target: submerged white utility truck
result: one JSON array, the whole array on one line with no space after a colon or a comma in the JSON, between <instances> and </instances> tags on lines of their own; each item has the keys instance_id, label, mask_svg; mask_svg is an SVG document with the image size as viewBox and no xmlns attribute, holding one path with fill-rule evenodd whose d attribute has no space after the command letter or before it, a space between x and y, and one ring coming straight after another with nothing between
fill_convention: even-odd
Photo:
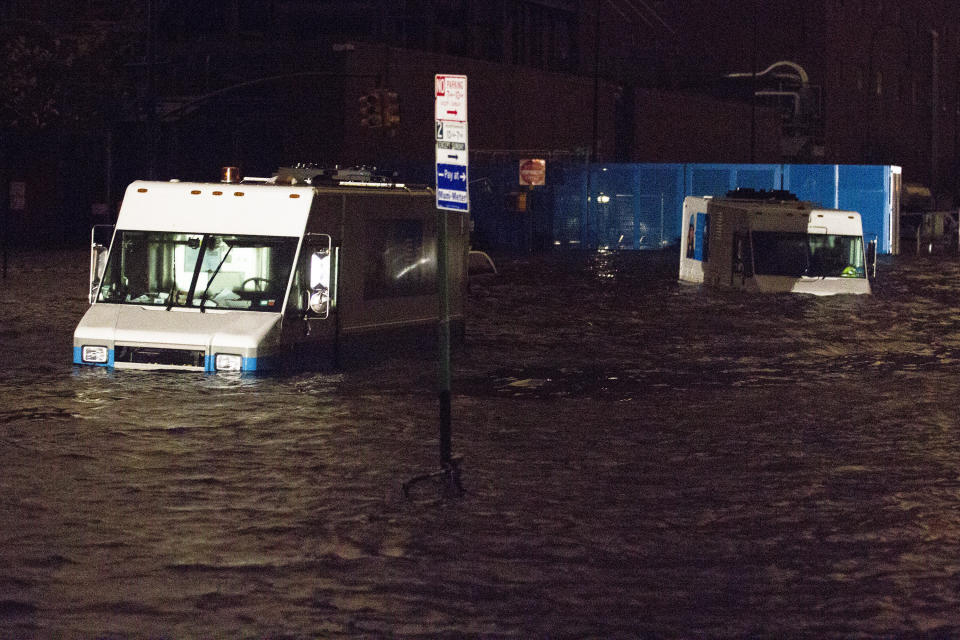
<instances>
[{"instance_id":1,"label":"submerged white utility truck","mask_svg":"<svg viewBox=\"0 0 960 640\"><path fill-rule=\"evenodd\" d=\"M451 332L462 333L469 228L464 213L437 211L433 190L374 179L368 174L309 170L281 170L274 178L212 183L137 181L127 189L109 245L92 243L90 306L74 332L73 363L120 368L258 372L277 369L338 367L367 355L392 351L400 346L435 348L439 314L437 260L439 214L447 216Z\"/></svg>"},{"instance_id":2,"label":"submerged white utility truck","mask_svg":"<svg viewBox=\"0 0 960 640\"><path fill-rule=\"evenodd\" d=\"M724 198L688 197L684 200L681 232L680 281L759 292L792 292L818 295L871 294L861 220L858 212L820 208L815 204L799 200L787 192L734 191Z\"/></svg>"}]
</instances>

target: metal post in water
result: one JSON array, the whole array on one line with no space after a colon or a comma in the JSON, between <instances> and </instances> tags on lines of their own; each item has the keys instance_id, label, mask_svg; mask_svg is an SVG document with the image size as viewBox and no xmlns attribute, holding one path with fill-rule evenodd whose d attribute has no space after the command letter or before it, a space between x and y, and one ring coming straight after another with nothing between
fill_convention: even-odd
<instances>
[{"instance_id":1,"label":"metal post in water","mask_svg":"<svg viewBox=\"0 0 960 640\"><path fill-rule=\"evenodd\" d=\"M438 388L440 415L440 429L439 433L441 466L450 466L452 456L451 409L450 324L448 266L448 233L447 222L448 216L446 210L438 209L438 244L437 251L439 299Z\"/></svg>"},{"instance_id":2,"label":"metal post in water","mask_svg":"<svg viewBox=\"0 0 960 640\"><path fill-rule=\"evenodd\" d=\"M437 263L439 310L438 337L438 369L439 435L440 471L417 476L403 483L402 488L404 495L409 498L409 487L424 480L438 478L444 481L444 489L464 493L460 478L460 457L452 456L451 381L451 347L448 263L448 212L438 207L437 214Z\"/></svg>"}]
</instances>

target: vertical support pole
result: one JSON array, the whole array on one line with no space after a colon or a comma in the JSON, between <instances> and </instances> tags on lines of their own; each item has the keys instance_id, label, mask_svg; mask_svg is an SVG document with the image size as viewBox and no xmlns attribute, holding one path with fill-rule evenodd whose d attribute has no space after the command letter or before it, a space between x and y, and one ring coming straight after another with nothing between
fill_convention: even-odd
<instances>
[{"instance_id":1,"label":"vertical support pole","mask_svg":"<svg viewBox=\"0 0 960 640\"><path fill-rule=\"evenodd\" d=\"M591 242L591 213L590 209L591 177L591 152L587 149L584 154L584 161L585 179L584 184L583 211L580 227L580 235L581 247L592 247Z\"/></svg>"},{"instance_id":2,"label":"vertical support pole","mask_svg":"<svg viewBox=\"0 0 960 640\"><path fill-rule=\"evenodd\" d=\"M109 223L115 223L117 213L113 208L113 172L114 152L113 133L112 128L108 128L105 135L104 148L105 155L104 162L105 175L104 194L104 201L107 208L109 219Z\"/></svg>"},{"instance_id":3,"label":"vertical support pole","mask_svg":"<svg viewBox=\"0 0 960 640\"><path fill-rule=\"evenodd\" d=\"M157 175L159 135L159 125L157 110L156 70L157 57L156 52L156 33L154 0L147 0L146 14L147 40L146 63L148 68L146 106L146 122L148 134L148 176L151 180L156 179Z\"/></svg>"},{"instance_id":4,"label":"vertical support pole","mask_svg":"<svg viewBox=\"0 0 960 640\"><path fill-rule=\"evenodd\" d=\"M665 194L661 192L660 197L660 241L658 249L662 249L665 247L664 238L665 210Z\"/></svg>"},{"instance_id":5,"label":"vertical support pole","mask_svg":"<svg viewBox=\"0 0 960 640\"><path fill-rule=\"evenodd\" d=\"M839 197L840 185L840 172L839 165L834 165L834 185L833 183L834 191L834 195L833 208L838 209L840 208L840 201Z\"/></svg>"},{"instance_id":6,"label":"vertical support pole","mask_svg":"<svg viewBox=\"0 0 960 640\"><path fill-rule=\"evenodd\" d=\"M2 278L5 280L7 276L8 264L8 238L10 231L11 224L10 215L10 181L7 176L5 171L0 180L0 184L4 188L0 194L0 212L2 212Z\"/></svg>"},{"instance_id":7,"label":"vertical support pole","mask_svg":"<svg viewBox=\"0 0 960 640\"><path fill-rule=\"evenodd\" d=\"M593 98L593 122L590 160L594 163L598 161L599 133L599 77L600 43L600 2L597 0L595 7L596 13L594 27L594 66L593 71L594 75Z\"/></svg>"},{"instance_id":8,"label":"vertical support pole","mask_svg":"<svg viewBox=\"0 0 960 640\"><path fill-rule=\"evenodd\" d=\"M753 17L752 69L751 76L751 123L750 146L750 164L756 163L757 115L757 102L756 98L759 36L758 16L759 6L759 2L755 0L752 13Z\"/></svg>"},{"instance_id":9,"label":"vertical support pole","mask_svg":"<svg viewBox=\"0 0 960 640\"><path fill-rule=\"evenodd\" d=\"M441 464L445 467L452 463L451 394L451 375L450 354L451 350L449 284L448 269L448 212L438 208L437 218L438 230L437 262L438 268L439 303L438 388L440 416L439 437Z\"/></svg>"},{"instance_id":10,"label":"vertical support pole","mask_svg":"<svg viewBox=\"0 0 960 640\"><path fill-rule=\"evenodd\" d=\"M939 115L940 109L940 82L939 61L940 55L939 34L937 30L931 29L931 118L930 145L930 187L933 194L933 203L935 210L937 206L937 198L941 187L939 177L939 155L940 121Z\"/></svg>"},{"instance_id":11,"label":"vertical support pole","mask_svg":"<svg viewBox=\"0 0 960 640\"><path fill-rule=\"evenodd\" d=\"M600 1L595 2L593 75L594 75L593 97L592 136L590 149L588 153L586 165L587 170L586 181L586 215L584 221L586 233L585 243L580 246L595 248L592 242L594 238L591 232L591 192L592 188L591 173L591 163L598 163L599 147L599 71L600 65L599 61L600 49L600 14L601 10Z\"/></svg>"}]
</instances>

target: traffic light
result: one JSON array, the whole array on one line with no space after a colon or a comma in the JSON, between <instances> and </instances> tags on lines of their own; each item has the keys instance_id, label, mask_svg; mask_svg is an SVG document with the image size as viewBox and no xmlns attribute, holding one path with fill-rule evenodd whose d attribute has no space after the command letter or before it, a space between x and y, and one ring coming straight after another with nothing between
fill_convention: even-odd
<instances>
[{"instance_id":1,"label":"traffic light","mask_svg":"<svg viewBox=\"0 0 960 640\"><path fill-rule=\"evenodd\" d=\"M382 95L382 108L383 122L384 126L389 128L399 125L400 121L400 115L398 95L395 91L389 90L383 90Z\"/></svg>"},{"instance_id":2,"label":"traffic light","mask_svg":"<svg viewBox=\"0 0 960 640\"><path fill-rule=\"evenodd\" d=\"M383 117L381 95L381 91L377 90L364 95L359 99L360 109L361 125L367 127L376 128L382 126L383 122Z\"/></svg>"}]
</instances>

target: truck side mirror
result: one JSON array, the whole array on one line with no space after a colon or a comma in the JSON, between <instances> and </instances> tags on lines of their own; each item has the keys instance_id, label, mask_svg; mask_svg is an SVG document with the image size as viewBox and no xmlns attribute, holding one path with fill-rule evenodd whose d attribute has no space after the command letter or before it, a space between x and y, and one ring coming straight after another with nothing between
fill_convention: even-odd
<instances>
[{"instance_id":1,"label":"truck side mirror","mask_svg":"<svg viewBox=\"0 0 960 640\"><path fill-rule=\"evenodd\" d=\"M328 289L319 284L310 290L308 301L308 307L312 313L319 317L326 318L329 314L329 300Z\"/></svg>"},{"instance_id":2,"label":"truck side mirror","mask_svg":"<svg viewBox=\"0 0 960 640\"><path fill-rule=\"evenodd\" d=\"M93 244L91 247L91 257L89 286L88 299L91 304L96 300L106 264L106 258L108 249L105 245Z\"/></svg>"},{"instance_id":3,"label":"truck side mirror","mask_svg":"<svg viewBox=\"0 0 960 640\"><path fill-rule=\"evenodd\" d=\"M304 319L317 318L327 318L329 314L329 298L325 290L302 290L300 307L304 310Z\"/></svg>"},{"instance_id":4,"label":"truck side mirror","mask_svg":"<svg viewBox=\"0 0 960 640\"><path fill-rule=\"evenodd\" d=\"M113 225L94 225L91 231L91 244L90 267L88 300L91 304L96 300L105 270L109 247L109 239L113 229Z\"/></svg>"},{"instance_id":5,"label":"truck side mirror","mask_svg":"<svg viewBox=\"0 0 960 640\"><path fill-rule=\"evenodd\" d=\"M874 278L876 277L877 253L877 240L872 240L867 244L866 259L866 265L868 269L868 273L871 273Z\"/></svg>"},{"instance_id":6,"label":"truck side mirror","mask_svg":"<svg viewBox=\"0 0 960 640\"><path fill-rule=\"evenodd\" d=\"M330 235L322 234L309 234L309 254L307 266L307 277L308 289L305 293L307 297L305 308L308 317L321 318L328 318L330 311L332 294L331 289L333 266Z\"/></svg>"}]
</instances>

